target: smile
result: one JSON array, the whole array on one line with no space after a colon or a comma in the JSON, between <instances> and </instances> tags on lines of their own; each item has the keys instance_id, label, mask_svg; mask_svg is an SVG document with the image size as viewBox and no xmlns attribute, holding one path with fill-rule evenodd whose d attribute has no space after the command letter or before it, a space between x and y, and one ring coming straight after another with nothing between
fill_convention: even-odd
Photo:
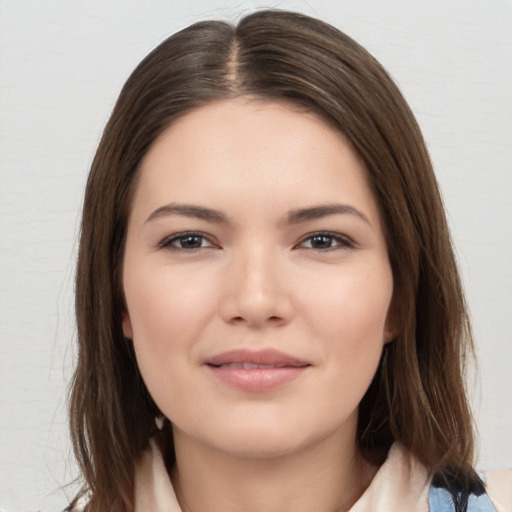
<instances>
[{"instance_id":1,"label":"smile","mask_svg":"<svg viewBox=\"0 0 512 512\"><path fill-rule=\"evenodd\" d=\"M254 369L260 367L278 368L287 367L297 367L308 366L309 363L296 357L275 349L269 348L260 350L236 349L218 354L206 359L205 363L216 367L229 366L237 368Z\"/></svg>"},{"instance_id":2,"label":"smile","mask_svg":"<svg viewBox=\"0 0 512 512\"><path fill-rule=\"evenodd\" d=\"M287 366L283 364L272 365L270 364L257 364L246 362L242 363L232 363L219 365L218 367L222 368L226 367L231 368L242 368L248 370L259 369L282 368Z\"/></svg>"},{"instance_id":3,"label":"smile","mask_svg":"<svg viewBox=\"0 0 512 512\"><path fill-rule=\"evenodd\" d=\"M268 349L257 351L249 351L245 349L237 349L211 357L205 363L213 376L224 385L248 392L259 393L276 389L302 376L312 364L274 349Z\"/></svg>"}]
</instances>

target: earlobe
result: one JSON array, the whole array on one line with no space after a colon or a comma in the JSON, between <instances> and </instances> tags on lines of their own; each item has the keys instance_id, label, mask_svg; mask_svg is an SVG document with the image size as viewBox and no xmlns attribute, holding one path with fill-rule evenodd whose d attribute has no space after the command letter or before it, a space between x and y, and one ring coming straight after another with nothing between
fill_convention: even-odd
<instances>
[{"instance_id":1,"label":"earlobe","mask_svg":"<svg viewBox=\"0 0 512 512\"><path fill-rule=\"evenodd\" d=\"M393 326L386 326L386 328L384 331L384 344L386 344L391 343L396 336L396 332L394 328L391 327Z\"/></svg>"},{"instance_id":2,"label":"earlobe","mask_svg":"<svg viewBox=\"0 0 512 512\"><path fill-rule=\"evenodd\" d=\"M384 334L383 339L385 345L393 341L397 336L399 332L399 326L401 325L399 308L394 297L393 297L387 316L384 330Z\"/></svg>"},{"instance_id":3,"label":"earlobe","mask_svg":"<svg viewBox=\"0 0 512 512\"><path fill-rule=\"evenodd\" d=\"M122 327L125 338L129 339L133 339L133 331L131 321L128 312L124 311L123 316Z\"/></svg>"}]
</instances>

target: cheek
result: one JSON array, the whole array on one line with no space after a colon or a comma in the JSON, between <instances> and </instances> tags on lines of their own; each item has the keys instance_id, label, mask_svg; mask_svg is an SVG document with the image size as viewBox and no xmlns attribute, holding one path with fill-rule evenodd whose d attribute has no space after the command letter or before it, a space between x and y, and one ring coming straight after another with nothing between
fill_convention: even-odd
<instances>
[{"instance_id":1,"label":"cheek","mask_svg":"<svg viewBox=\"0 0 512 512\"><path fill-rule=\"evenodd\" d=\"M313 317L320 328L335 331L343 338L348 338L362 342L366 339L373 338L372 333L382 335L386 329L387 317L393 291L393 282L390 267L381 263L373 266L369 265L364 269L344 269L321 280L316 280L317 286L310 286L303 292L303 296L308 298L303 303L304 311L309 311L314 313Z\"/></svg>"},{"instance_id":2,"label":"cheek","mask_svg":"<svg viewBox=\"0 0 512 512\"><path fill-rule=\"evenodd\" d=\"M391 271L386 265L377 265L369 272L340 272L337 276L325 281L325 286L310 289L307 303L304 303L304 312L308 315L314 336L322 346L326 364L332 371L332 379L336 374L346 382L369 384L377 367L384 343L389 341L387 325L387 318L393 290Z\"/></svg>"},{"instance_id":3,"label":"cheek","mask_svg":"<svg viewBox=\"0 0 512 512\"><path fill-rule=\"evenodd\" d=\"M316 300L316 321L315 326L316 336L322 346L322 364L325 370L318 388L325 391L316 393L315 402L325 418L333 423L346 421L348 417L355 413L373 378L378 367L385 341L385 330L387 313L392 294L392 281L382 280L382 286L375 288L375 280L371 277L353 277L334 283L329 292L324 295L324 301Z\"/></svg>"},{"instance_id":4,"label":"cheek","mask_svg":"<svg viewBox=\"0 0 512 512\"><path fill-rule=\"evenodd\" d=\"M125 292L133 333L133 341L138 366L149 392L162 411L169 417L174 417L174 411L188 408L188 402L185 397L189 397L196 384L190 371L190 364L194 364L193 349L203 330L209 302L208 294L203 287L192 287L186 279L177 275L172 277L170 272L150 272L138 274L134 279L126 281ZM203 316L199 315L198 311L202 312Z\"/></svg>"},{"instance_id":5,"label":"cheek","mask_svg":"<svg viewBox=\"0 0 512 512\"><path fill-rule=\"evenodd\" d=\"M136 273L125 275L125 293L129 317L133 333L133 341L139 367L148 387L153 395L160 386L168 387L179 381L170 377L181 372L186 367L185 362L193 362L194 347L212 316L213 287L206 285L205 281L198 278L192 281L186 273L173 272L168 268L157 270L131 264L137 269Z\"/></svg>"},{"instance_id":6,"label":"cheek","mask_svg":"<svg viewBox=\"0 0 512 512\"><path fill-rule=\"evenodd\" d=\"M184 334L201 327L203 319L199 312L207 312L212 300L212 287L196 276L192 280L185 272L174 272L165 268L160 270L145 269L139 269L136 274L128 275L124 287L126 300L135 338L146 338L149 333L154 334L149 339L155 342L164 341L168 342L178 333Z\"/></svg>"}]
</instances>

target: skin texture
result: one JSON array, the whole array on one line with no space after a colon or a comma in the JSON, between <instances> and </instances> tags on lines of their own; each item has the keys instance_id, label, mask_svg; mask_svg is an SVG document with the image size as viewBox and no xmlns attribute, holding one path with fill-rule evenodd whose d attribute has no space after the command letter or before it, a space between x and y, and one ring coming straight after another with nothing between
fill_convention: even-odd
<instances>
[{"instance_id":1,"label":"skin texture","mask_svg":"<svg viewBox=\"0 0 512 512\"><path fill-rule=\"evenodd\" d=\"M133 340L139 366L153 399L173 424L177 463L172 475L183 510L307 510L346 510L364 490L374 472L357 454L355 443L358 405L375 373L384 344L392 339L393 331L388 315L393 292L393 280L377 206L367 182L364 168L342 135L317 117L286 105L245 98L211 104L189 113L168 128L152 147L142 163L129 221L123 272L123 282L127 308L123 323L124 335ZM263 391L244 390L220 380L205 362L213 356L241 347L251 351L273 348L308 364L297 378ZM290 219L290 212L314 207L343 204L342 212ZM167 206L186 205L217 210L223 218L198 218L194 210L171 211Z\"/></svg>"}]
</instances>

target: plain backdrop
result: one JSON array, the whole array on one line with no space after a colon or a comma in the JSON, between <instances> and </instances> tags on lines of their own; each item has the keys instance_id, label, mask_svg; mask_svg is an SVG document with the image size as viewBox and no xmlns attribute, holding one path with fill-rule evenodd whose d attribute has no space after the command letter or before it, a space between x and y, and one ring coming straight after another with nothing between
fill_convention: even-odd
<instances>
[{"instance_id":1,"label":"plain backdrop","mask_svg":"<svg viewBox=\"0 0 512 512\"><path fill-rule=\"evenodd\" d=\"M74 359L73 279L83 186L98 140L121 86L135 65L165 37L199 19L218 18L236 21L240 15L261 7L276 7L301 11L331 22L367 47L394 76L417 116L428 143L443 192L474 323L480 366L480 378L473 387L474 406L481 446L479 468L512 467L512 93L512 2L508 0L402 0L353 0L257 2L203 0L172 1L98 0L0 0L0 386L0 512L62 510L74 487L68 485L76 475L66 427L66 389Z\"/></svg>"}]
</instances>

